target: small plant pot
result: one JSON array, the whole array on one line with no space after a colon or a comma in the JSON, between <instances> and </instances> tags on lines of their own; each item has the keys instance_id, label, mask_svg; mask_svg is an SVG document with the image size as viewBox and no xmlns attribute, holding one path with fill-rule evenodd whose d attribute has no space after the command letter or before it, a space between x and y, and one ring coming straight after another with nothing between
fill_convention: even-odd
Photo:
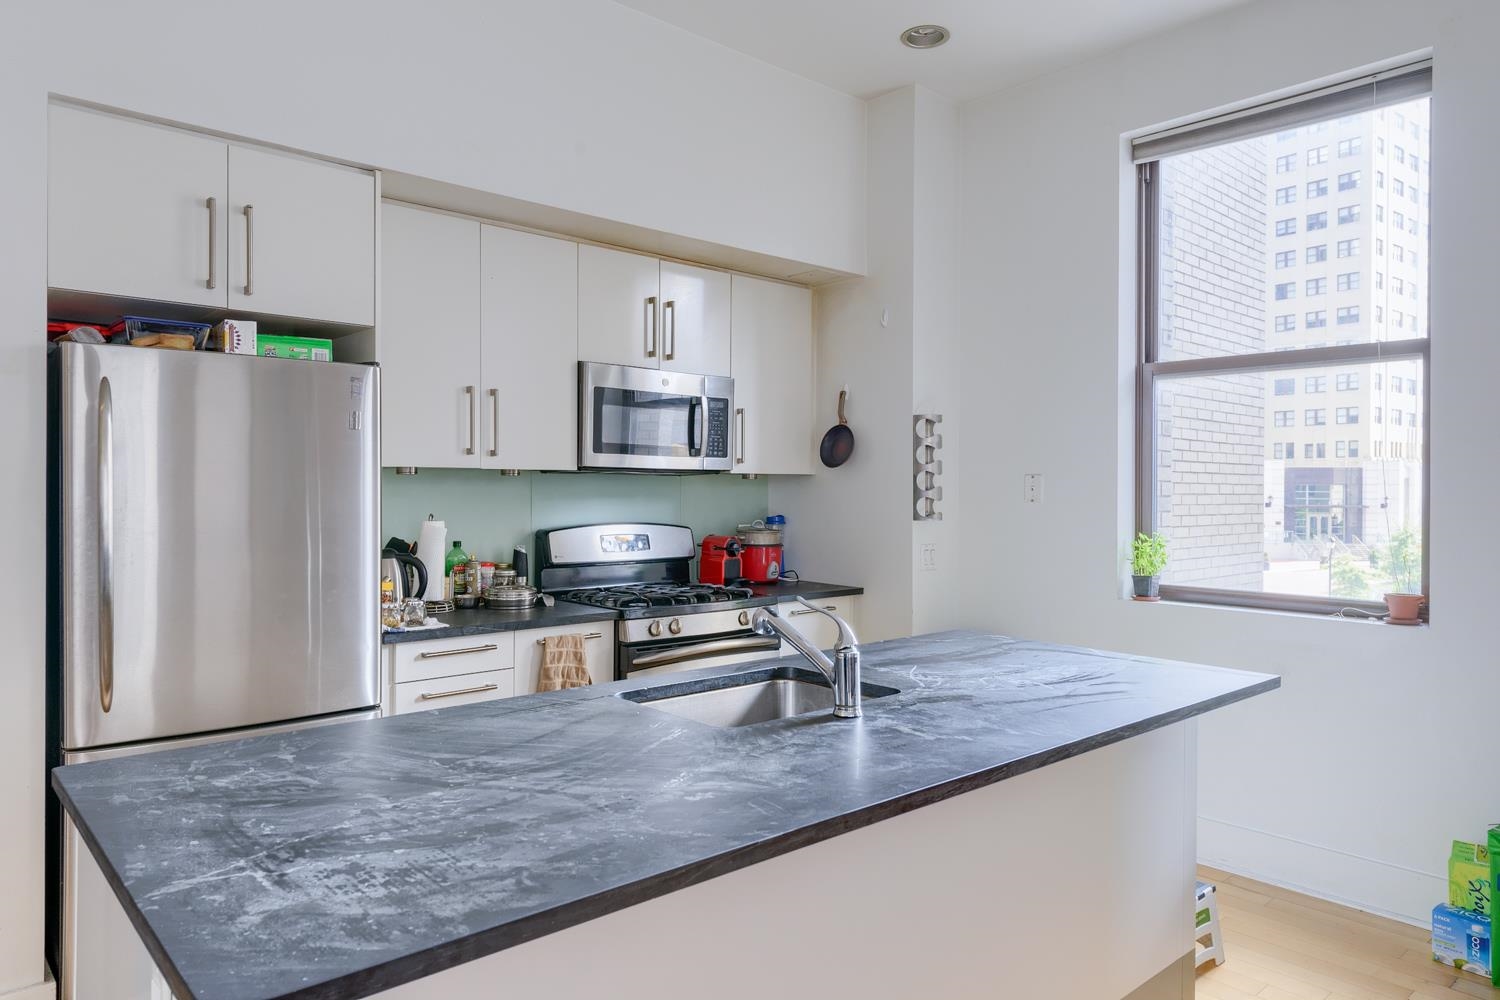
<instances>
[{"instance_id":1,"label":"small plant pot","mask_svg":"<svg viewBox=\"0 0 1500 1000\"><path fill-rule=\"evenodd\" d=\"M1399 593L1388 593L1383 596L1388 608L1388 622L1404 624L1415 624L1419 619L1420 608L1425 599L1422 594Z\"/></svg>"},{"instance_id":2,"label":"small plant pot","mask_svg":"<svg viewBox=\"0 0 1500 1000\"><path fill-rule=\"evenodd\" d=\"M1140 601L1160 601L1159 588L1159 576L1145 576L1133 575L1134 599Z\"/></svg>"}]
</instances>

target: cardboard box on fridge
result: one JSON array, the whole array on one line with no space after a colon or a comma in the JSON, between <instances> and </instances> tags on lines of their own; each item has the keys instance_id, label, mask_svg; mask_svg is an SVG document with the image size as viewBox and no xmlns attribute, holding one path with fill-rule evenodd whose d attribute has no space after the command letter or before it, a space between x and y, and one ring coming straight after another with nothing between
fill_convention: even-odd
<instances>
[{"instance_id":1,"label":"cardboard box on fridge","mask_svg":"<svg viewBox=\"0 0 1500 1000\"><path fill-rule=\"evenodd\" d=\"M225 319L213 326L209 333L205 349L234 354L257 355L257 322L237 319Z\"/></svg>"}]
</instances>

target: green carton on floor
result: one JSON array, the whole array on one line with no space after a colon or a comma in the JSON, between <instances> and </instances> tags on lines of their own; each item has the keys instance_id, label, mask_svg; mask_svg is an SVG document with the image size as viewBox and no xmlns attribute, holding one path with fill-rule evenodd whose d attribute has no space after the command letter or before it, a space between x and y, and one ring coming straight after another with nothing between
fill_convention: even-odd
<instances>
[{"instance_id":1,"label":"green carton on floor","mask_svg":"<svg viewBox=\"0 0 1500 1000\"><path fill-rule=\"evenodd\" d=\"M1488 833L1488 849L1491 884L1492 888L1500 879L1500 824L1492 825ZM1500 987L1500 963L1491 969L1493 985Z\"/></svg>"},{"instance_id":2,"label":"green carton on floor","mask_svg":"<svg viewBox=\"0 0 1500 1000\"><path fill-rule=\"evenodd\" d=\"M1449 888L1449 905L1459 909L1487 916L1492 913L1492 901L1491 851L1485 843L1474 843L1454 840L1448 864Z\"/></svg>"}]
</instances>

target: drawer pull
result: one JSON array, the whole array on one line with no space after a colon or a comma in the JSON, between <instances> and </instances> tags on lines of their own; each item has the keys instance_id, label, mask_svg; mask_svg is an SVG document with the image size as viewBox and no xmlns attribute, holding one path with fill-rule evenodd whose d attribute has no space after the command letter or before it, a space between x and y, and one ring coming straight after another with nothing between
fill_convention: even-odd
<instances>
[{"instance_id":1,"label":"drawer pull","mask_svg":"<svg viewBox=\"0 0 1500 1000\"><path fill-rule=\"evenodd\" d=\"M584 635L583 639L588 640L600 639L604 636L599 632L592 632ZM545 645L545 638L540 638L536 640L536 644L540 646Z\"/></svg>"},{"instance_id":2,"label":"drawer pull","mask_svg":"<svg viewBox=\"0 0 1500 1000\"><path fill-rule=\"evenodd\" d=\"M418 654L418 658L436 658L473 653L489 652L497 650L498 646L494 644L485 644L480 646L434 651L425 651Z\"/></svg>"},{"instance_id":3,"label":"drawer pull","mask_svg":"<svg viewBox=\"0 0 1500 1000\"><path fill-rule=\"evenodd\" d=\"M481 685L449 691L434 693L424 692L418 695L418 700L425 701L465 695L483 693L498 690L498 686L495 682Z\"/></svg>"},{"instance_id":4,"label":"drawer pull","mask_svg":"<svg viewBox=\"0 0 1500 1000\"><path fill-rule=\"evenodd\" d=\"M788 613L788 617L800 616L809 614L818 613L818 609L801 609L797 610L793 610ZM822 608L823 611L834 613L838 610L836 606L828 605Z\"/></svg>"}]
</instances>

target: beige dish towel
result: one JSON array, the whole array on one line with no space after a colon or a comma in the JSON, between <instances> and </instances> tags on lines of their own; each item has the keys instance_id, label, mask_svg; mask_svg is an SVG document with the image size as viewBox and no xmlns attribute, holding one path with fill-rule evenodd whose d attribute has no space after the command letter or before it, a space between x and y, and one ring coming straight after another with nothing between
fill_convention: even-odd
<instances>
[{"instance_id":1,"label":"beige dish towel","mask_svg":"<svg viewBox=\"0 0 1500 1000\"><path fill-rule=\"evenodd\" d=\"M537 688L538 692L550 691L591 685L593 681L586 664L583 634L576 633L545 637L544 650Z\"/></svg>"}]
</instances>

